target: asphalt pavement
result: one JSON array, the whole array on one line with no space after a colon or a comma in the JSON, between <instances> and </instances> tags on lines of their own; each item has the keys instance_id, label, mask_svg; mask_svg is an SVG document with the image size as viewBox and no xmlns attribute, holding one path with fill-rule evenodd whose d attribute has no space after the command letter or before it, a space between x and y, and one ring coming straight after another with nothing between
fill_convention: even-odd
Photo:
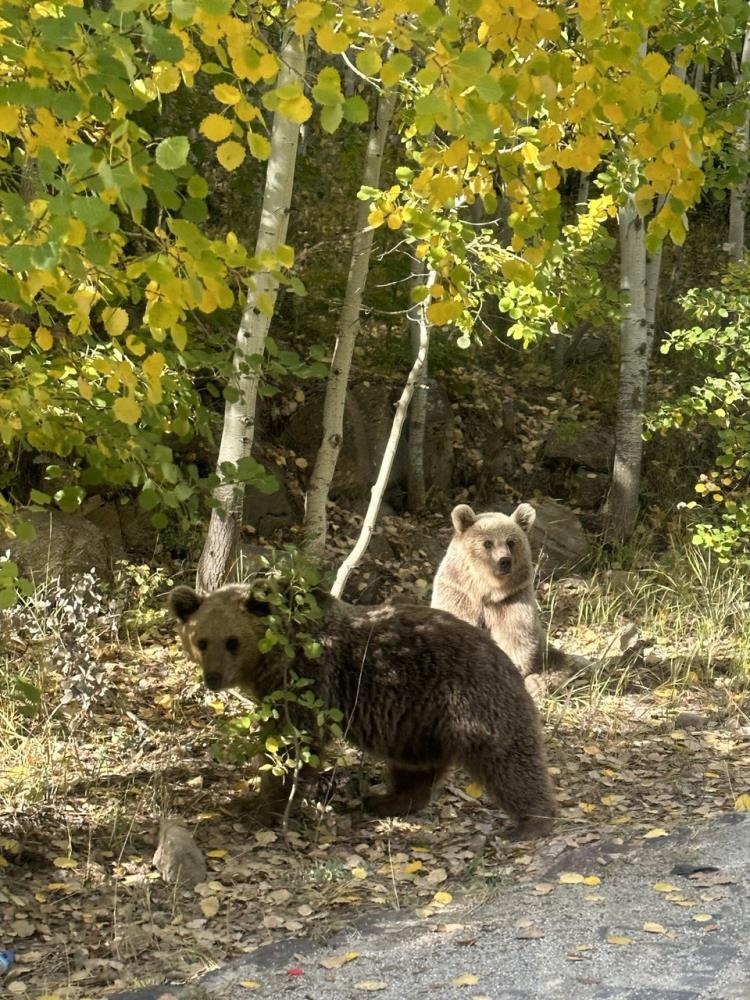
<instances>
[{"instance_id":1,"label":"asphalt pavement","mask_svg":"<svg viewBox=\"0 0 750 1000\"><path fill-rule=\"evenodd\" d=\"M692 1000L699 998L750 1000L750 814L735 813L666 836L618 842L606 841L564 851L553 860L543 875L515 885L480 906L467 895L426 919L409 913L369 916L323 945L297 938L261 948L184 986L169 985L118 994L119 1000L156 1000L167 993L182 1000L272 998L280 1000L351 1000L372 996L384 1000L505 1000L511 998L558 1000ZM358 954L338 968L325 968L321 960L339 960L350 951Z\"/></svg>"}]
</instances>

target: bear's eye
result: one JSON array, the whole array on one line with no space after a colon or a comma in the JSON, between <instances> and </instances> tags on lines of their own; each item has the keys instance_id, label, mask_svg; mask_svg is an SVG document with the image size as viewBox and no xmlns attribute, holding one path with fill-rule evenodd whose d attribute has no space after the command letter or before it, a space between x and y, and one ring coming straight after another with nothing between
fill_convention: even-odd
<instances>
[{"instance_id":1,"label":"bear's eye","mask_svg":"<svg viewBox=\"0 0 750 1000\"><path fill-rule=\"evenodd\" d=\"M196 641L197 648L201 651L205 651L207 648L208 642L206 638L202 638Z\"/></svg>"},{"instance_id":2,"label":"bear's eye","mask_svg":"<svg viewBox=\"0 0 750 1000\"><path fill-rule=\"evenodd\" d=\"M508 539L506 544L508 549L511 550L513 549L515 544L515 540L513 539Z\"/></svg>"},{"instance_id":3,"label":"bear's eye","mask_svg":"<svg viewBox=\"0 0 750 1000\"><path fill-rule=\"evenodd\" d=\"M227 639L225 644L227 651L233 653L237 651L239 647L239 641L237 637L232 636Z\"/></svg>"},{"instance_id":4,"label":"bear's eye","mask_svg":"<svg viewBox=\"0 0 750 1000\"><path fill-rule=\"evenodd\" d=\"M486 539L483 544L485 549L490 550L492 549L494 544L492 540L488 539Z\"/></svg>"}]
</instances>

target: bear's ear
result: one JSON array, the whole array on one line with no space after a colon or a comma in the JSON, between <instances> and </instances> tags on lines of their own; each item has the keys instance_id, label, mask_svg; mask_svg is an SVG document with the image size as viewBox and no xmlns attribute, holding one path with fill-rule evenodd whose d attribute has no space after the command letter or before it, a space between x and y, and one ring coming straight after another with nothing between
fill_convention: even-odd
<instances>
[{"instance_id":1,"label":"bear's ear","mask_svg":"<svg viewBox=\"0 0 750 1000\"><path fill-rule=\"evenodd\" d=\"M242 600L242 606L244 610L255 617L261 618L269 615L273 612L271 605L251 592Z\"/></svg>"},{"instance_id":2,"label":"bear's ear","mask_svg":"<svg viewBox=\"0 0 750 1000\"><path fill-rule=\"evenodd\" d=\"M520 503L511 516L512 520L514 521L524 530L527 534L535 522L536 514L535 510L529 503Z\"/></svg>"},{"instance_id":3,"label":"bear's ear","mask_svg":"<svg viewBox=\"0 0 750 1000\"><path fill-rule=\"evenodd\" d=\"M454 508L451 515L452 522L456 533L461 534L474 524L476 520L476 515L470 506L462 504Z\"/></svg>"},{"instance_id":4,"label":"bear's ear","mask_svg":"<svg viewBox=\"0 0 750 1000\"><path fill-rule=\"evenodd\" d=\"M168 605L171 612L178 620L184 622L196 612L202 602L202 598L191 588L187 586L178 586L171 591L168 597Z\"/></svg>"}]
</instances>

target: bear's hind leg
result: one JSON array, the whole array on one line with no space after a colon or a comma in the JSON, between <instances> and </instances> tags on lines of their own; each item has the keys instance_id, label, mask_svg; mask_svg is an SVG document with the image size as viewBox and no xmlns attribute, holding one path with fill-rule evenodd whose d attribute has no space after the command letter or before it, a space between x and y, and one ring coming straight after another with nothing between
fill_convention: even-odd
<instances>
[{"instance_id":1,"label":"bear's hind leg","mask_svg":"<svg viewBox=\"0 0 750 1000\"><path fill-rule=\"evenodd\" d=\"M514 821L515 825L505 836L511 840L524 840L546 835L551 831L558 810L543 755L535 754L522 759L511 756L495 761L483 757L481 767L467 768L482 784L489 795Z\"/></svg>"},{"instance_id":2,"label":"bear's hind leg","mask_svg":"<svg viewBox=\"0 0 750 1000\"><path fill-rule=\"evenodd\" d=\"M407 815L418 811L425 807L431 799L434 787L441 775L442 769L435 768L413 769L391 766L389 779L390 791L388 795L369 796L364 801L364 808L368 813L382 817Z\"/></svg>"}]
</instances>

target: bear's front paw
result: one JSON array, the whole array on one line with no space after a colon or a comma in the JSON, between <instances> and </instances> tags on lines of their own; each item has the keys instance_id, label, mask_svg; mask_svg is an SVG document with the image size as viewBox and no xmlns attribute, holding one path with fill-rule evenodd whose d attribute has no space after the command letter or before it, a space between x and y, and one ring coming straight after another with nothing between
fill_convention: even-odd
<instances>
[{"instance_id":1,"label":"bear's front paw","mask_svg":"<svg viewBox=\"0 0 750 1000\"><path fill-rule=\"evenodd\" d=\"M532 816L521 819L516 826L502 833L501 836L505 839L512 842L519 841L532 840L546 835L550 833L554 825L554 819L546 817L536 817Z\"/></svg>"}]
</instances>

